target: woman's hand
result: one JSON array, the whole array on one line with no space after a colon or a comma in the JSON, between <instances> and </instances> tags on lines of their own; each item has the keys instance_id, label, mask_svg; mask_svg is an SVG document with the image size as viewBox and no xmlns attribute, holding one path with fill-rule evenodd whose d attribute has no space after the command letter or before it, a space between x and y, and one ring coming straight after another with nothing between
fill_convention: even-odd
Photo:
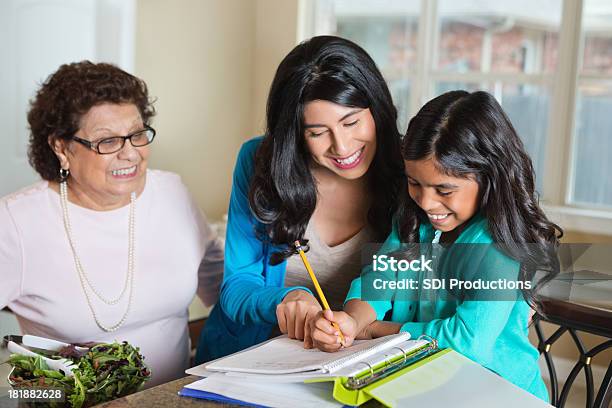
<instances>
[{"instance_id":1,"label":"woman's hand","mask_svg":"<svg viewBox=\"0 0 612 408\"><path fill-rule=\"evenodd\" d=\"M323 351L332 352L339 350L342 346L338 330L332 324L333 321L338 325L344 337L344 347L351 346L359 331L357 321L347 313L342 311L338 312L333 312L328 309L317 314L316 318L311 321L311 333L313 344L315 347Z\"/></svg>"},{"instance_id":2,"label":"woman's hand","mask_svg":"<svg viewBox=\"0 0 612 408\"><path fill-rule=\"evenodd\" d=\"M310 320L316 317L317 313L321 311L321 306L315 297L311 294L303 290L298 289L290 292L285 296L283 300L276 308L276 314L280 331L290 337L288 338L303 340L305 348L312 348L312 342L310 334Z\"/></svg>"}]
</instances>

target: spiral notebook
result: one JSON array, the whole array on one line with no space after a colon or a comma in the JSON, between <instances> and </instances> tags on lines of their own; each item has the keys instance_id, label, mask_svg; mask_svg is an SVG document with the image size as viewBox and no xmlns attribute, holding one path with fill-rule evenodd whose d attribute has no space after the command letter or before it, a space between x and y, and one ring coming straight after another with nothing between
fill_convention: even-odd
<instances>
[{"instance_id":1,"label":"spiral notebook","mask_svg":"<svg viewBox=\"0 0 612 408\"><path fill-rule=\"evenodd\" d=\"M289 338L285 336L278 337L259 346L212 362L205 365L206 370L212 371L245 373L266 375L305 374L324 374L350 376L353 371L363 371L364 365L358 367L354 365L365 364L373 365L390 357L389 356L400 352L404 354L427 344L427 340L410 340L410 333L403 332L398 334L370 340L355 341L352 346L334 353L328 353L313 349L304 349L302 341Z\"/></svg>"}]
</instances>

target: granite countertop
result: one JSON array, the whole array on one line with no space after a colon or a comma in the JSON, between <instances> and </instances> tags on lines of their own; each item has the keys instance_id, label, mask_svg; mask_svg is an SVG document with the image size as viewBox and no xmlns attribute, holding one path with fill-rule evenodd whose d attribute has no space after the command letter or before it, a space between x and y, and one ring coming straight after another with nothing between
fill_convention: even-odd
<instances>
[{"instance_id":1,"label":"granite countertop","mask_svg":"<svg viewBox=\"0 0 612 408\"><path fill-rule=\"evenodd\" d=\"M181 407L197 407L201 408L208 407L236 407L236 405L218 403L209 401L178 396L178 392L183 386L199 379L199 377L193 376L186 376L186 377L157 386L134 394L105 403L97 405L96 408L108 408L141 407L154 408Z\"/></svg>"},{"instance_id":2,"label":"granite countertop","mask_svg":"<svg viewBox=\"0 0 612 408\"><path fill-rule=\"evenodd\" d=\"M199 379L199 377L193 376L187 376L180 379L156 386L112 401L97 405L96 408L140 408L144 407L149 408L197 407L200 408L213 407L217 408L222 407L238 407L237 405L225 404L204 400L178 396L178 392L183 386ZM16 399L10 399L8 395L2 395L0 398L0 407L5 408L18 408L24 406Z\"/></svg>"}]
</instances>

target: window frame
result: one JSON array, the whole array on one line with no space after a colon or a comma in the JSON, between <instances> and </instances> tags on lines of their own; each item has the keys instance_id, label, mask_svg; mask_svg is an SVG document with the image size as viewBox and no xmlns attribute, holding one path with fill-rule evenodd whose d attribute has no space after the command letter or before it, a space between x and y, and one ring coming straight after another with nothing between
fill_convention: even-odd
<instances>
[{"instance_id":1,"label":"window frame","mask_svg":"<svg viewBox=\"0 0 612 408\"><path fill-rule=\"evenodd\" d=\"M418 22L417 57L416 70L409 76L412 83L409 117L414 116L420 107L434 96L435 83L441 81L471 82L492 84L499 80L504 84L527 84L539 86L550 90L551 104L548 115L548 130L543 174L538 175L542 180L541 203L547 215L566 230L597 234L612 235L612 208L571 201L574 178L576 131L575 123L577 111L576 100L579 85L584 81L612 80L610 76L580 75L578 66L581 62L584 39L581 27L582 23L583 0L562 0L562 13L559 34L557 71L553 73L510 73L472 72L459 73L445 72L434 68L439 45L439 36L438 0L420 0L420 12ZM298 33L298 42L318 34L317 21L323 18L325 9L330 10L331 0L299 0ZM329 27L336 23L329 20L324 23Z\"/></svg>"}]
</instances>

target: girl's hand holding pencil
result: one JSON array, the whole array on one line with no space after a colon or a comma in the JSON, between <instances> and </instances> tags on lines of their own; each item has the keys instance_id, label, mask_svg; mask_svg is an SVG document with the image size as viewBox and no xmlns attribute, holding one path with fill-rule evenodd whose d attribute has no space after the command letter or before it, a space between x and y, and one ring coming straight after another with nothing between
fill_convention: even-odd
<instances>
[{"instance_id":1,"label":"girl's hand holding pencil","mask_svg":"<svg viewBox=\"0 0 612 408\"><path fill-rule=\"evenodd\" d=\"M342 347L350 347L358 334L358 328L357 321L347 313L342 311L334 312L330 310L322 310L311 322L310 334L315 347L323 351L332 352L339 350ZM344 337L344 344L341 343L340 332Z\"/></svg>"},{"instance_id":2,"label":"girl's hand holding pencil","mask_svg":"<svg viewBox=\"0 0 612 408\"><path fill-rule=\"evenodd\" d=\"M327 311L331 311L328 303L321 287L318 282L318 281L306 256L303 248L300 241L294 241L295 251L299 254L310 277L312 281L321 302L323 309ZM331 323L334 329L336 330L339 341L342 346L346 346L346 343L344 335L342 331L336 323L332 321ZM310 346L305 340L305 348L310 348Z\"/></svg>"}]
</instances>

